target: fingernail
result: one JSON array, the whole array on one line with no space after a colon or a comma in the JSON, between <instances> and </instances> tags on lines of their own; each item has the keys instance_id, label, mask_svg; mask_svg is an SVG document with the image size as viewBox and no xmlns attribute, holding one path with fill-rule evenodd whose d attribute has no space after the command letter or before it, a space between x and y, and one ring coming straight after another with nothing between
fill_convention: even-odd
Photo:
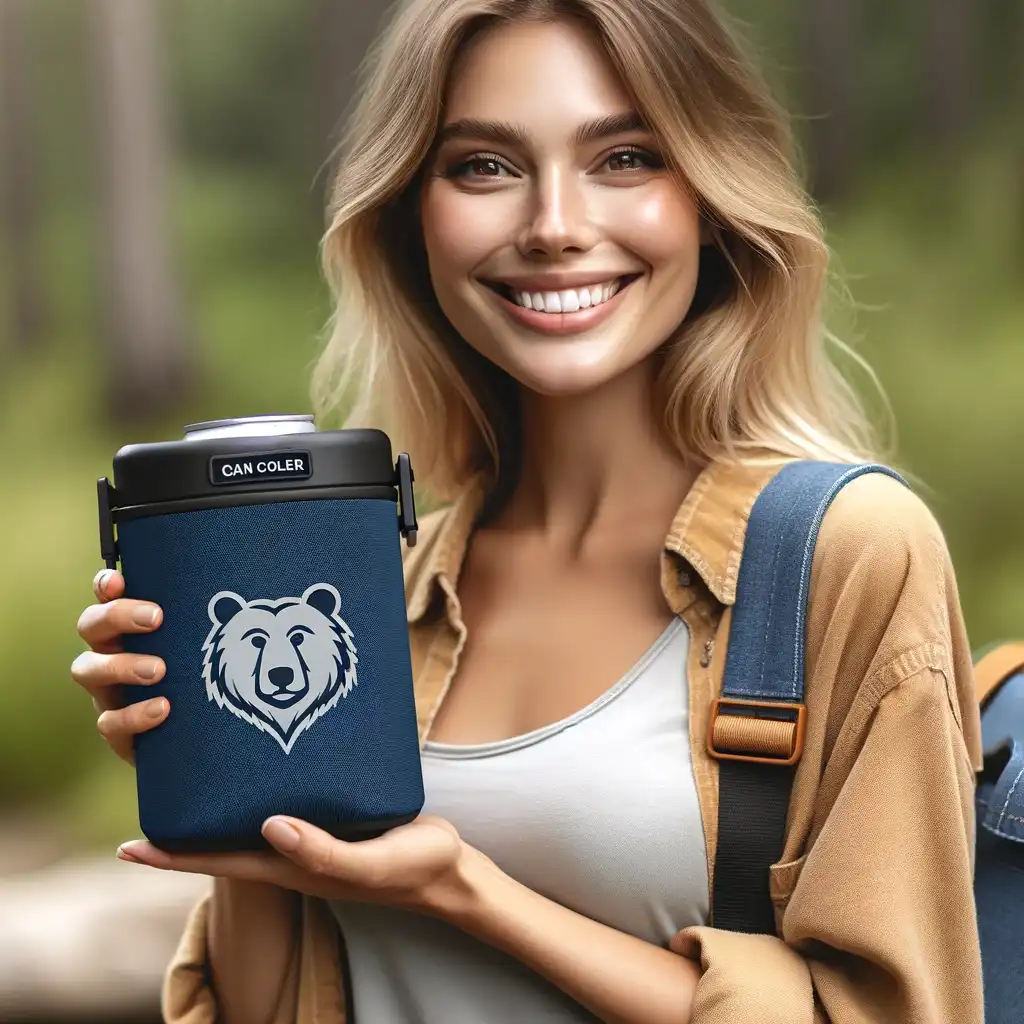
<instances>
[{"instance_id":1,"label":"fingernail","mask_svg":"<svg viewBox=\"0 0 1024 1024\"><path fill-rule=\"evenodd\" d=\"M99 572L96 577L94 583L96 591L102 596L105 596L105 590L108 582L113 573L112 569L104 569Z\"/></svg>"},{"instance_id":2,"label":"fingernail","mask_svg":"<svg viewBox=\"0 0 1024 1024\"><path fill-rule=\"evenodd\" d=\"M135 840L121 845L118 849L116 855L118 859L133 863L145 863L130 853L128 848L135 845Z\"/></svg>"},{"instance_id":3,"label":"fingernail","mask_svg":"<svg viewBox=\"0 0 1024 1024\"><path fill-rule=\"evenodd\" d=\"M152 607L141 607L136 610L133 615L133 620L137 625L146 627L155 625L158 613L156 609Z\"/></svg>"},{"instance_id":4,"label":"fingernail","mask_svg":"<svg viewBox=\"0 0 1024 1024\"><path fill-rule=\"evenodd\" d=\"M160 718L164 715L166 708L165 701L160 698L147 702L146 709L146 716L154 720Z\"/></svg>"},{"instance_id":5,"label":"fingernail","mask_svg":"<svg viewBox=\"0 0 1024 1024\"><path fill-rule=\"evenodd\" d=\"M274 846L287 851L295 849L299 844L301 837L298 830L281 818L270 818L264 824L262 831L265 838Z\"/></svg>"},{"instance_id":6,"label":"fingernail","mask_svg":"<svg viewBox=\"0 0 1024 1024\"><path fill-rule=\"evenodd\" d=\"M135 667L135 673L140 677L146 679L153 679L158 671L159 663L157 659L149 658L145 658L136 662Z\"/></svg>"}]
</instances>

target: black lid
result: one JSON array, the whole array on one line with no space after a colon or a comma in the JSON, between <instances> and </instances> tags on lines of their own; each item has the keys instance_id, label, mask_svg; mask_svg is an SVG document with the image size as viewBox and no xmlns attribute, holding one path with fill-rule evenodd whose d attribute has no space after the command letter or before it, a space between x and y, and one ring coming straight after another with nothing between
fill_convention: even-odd
<instances>
[{"instance_id":1,"label":"black lid","mask_svg":"<svg viewBox=\"0 0 1024 1024\"><path fill-rule=\"evenodd\" d=\"M346 486L397 486L390 440L384 432L368 428L315 432L309 416L264 416L195 424L186 428L186 440L130 445L119 450L113 460L113 507L120 508L167 501L245 493Z\"/></svg>"}]
</instances>

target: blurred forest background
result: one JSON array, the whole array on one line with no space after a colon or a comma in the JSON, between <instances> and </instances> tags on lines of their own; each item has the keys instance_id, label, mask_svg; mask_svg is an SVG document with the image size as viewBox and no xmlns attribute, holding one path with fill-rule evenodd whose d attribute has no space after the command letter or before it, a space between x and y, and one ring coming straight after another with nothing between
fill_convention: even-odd
<instances>
[{"instance_id":1,"label":"blurred forest background","mask_svg":"<svg viewBox=\"0 0 1024 1024\"><path fill-rule=\"evenodd\" d=\"M179 437L186 421L268 411L306 411L308 374L329 309L316 258L331 144L355 88L354 72L387 9L365 0L0 0L0 539L6 583L0 592L0 874L93 849L112 859L117 842L137 835L133 773L105 751L89 700L72 685L67 668L82 647L74 628L99 562L94 485L122 443ZM830 323L876 370L897 415L899 464L917 476L950 541L973 645L1024 633L1024 112L1024 2L1020 0L729 0L728 6L796 120L814 193L823 206L836 259L837 295ZM30 835L48 837L20 859L2 851Z\"/></svg>"}]
</instances>

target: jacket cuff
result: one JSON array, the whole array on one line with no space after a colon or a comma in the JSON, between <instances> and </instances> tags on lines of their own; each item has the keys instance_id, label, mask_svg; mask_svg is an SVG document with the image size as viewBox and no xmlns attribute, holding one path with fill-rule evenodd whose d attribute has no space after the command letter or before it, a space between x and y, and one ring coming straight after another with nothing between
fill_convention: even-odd
<instances>
[{"instance_id":1,"label":"jacket cuff","mask_svg":"<svg viewBox=\"0 0 1024 1024\"><path fill-rule=\"evenodd\" d=\"M699 963L702 969L692 1009L691 1024L817 1024L822 1018L817 1016L810 972L806 963L792 948L776 936L730 932L704 926L695 926L681 931L673 937L670 947L673 951Z\"/></svg>"}]
</instances>

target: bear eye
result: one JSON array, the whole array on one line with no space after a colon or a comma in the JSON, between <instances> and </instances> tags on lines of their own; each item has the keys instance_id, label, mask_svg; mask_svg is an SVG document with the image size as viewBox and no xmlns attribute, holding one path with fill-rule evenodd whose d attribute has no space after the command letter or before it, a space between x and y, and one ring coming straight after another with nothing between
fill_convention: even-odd
<instances>
[{"instance_id":1,"label":"bear eye","mask_svg":"<svg viewBox=\"0 0 1024 1024\"><path fill-rule=\"evenodd\" d=\"M291 642L294 647L300 647L304 640L304 633L298 632L293 634L290 638Z\"/></svg>"},{"instance_id":2,"label":"bear eye","mask_svg":"<svg viewBox=\"0 0 1024 1024\"><path fill-rule=\"evenodd\" d=\"M267 637L260 635L255 635L251 637L251 642L254 647L261 650L266 647Z\"/></svg>"}]
</instances>

